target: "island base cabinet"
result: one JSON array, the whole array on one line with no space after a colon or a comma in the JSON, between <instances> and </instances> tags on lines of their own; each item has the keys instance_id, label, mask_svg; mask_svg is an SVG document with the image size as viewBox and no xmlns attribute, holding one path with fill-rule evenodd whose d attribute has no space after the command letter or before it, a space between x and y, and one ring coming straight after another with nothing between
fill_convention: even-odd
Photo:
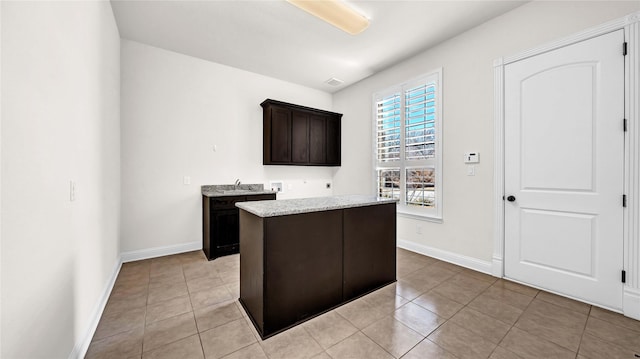
<instances>
[{"instance_id":1,"label":"island base cabinet","mask_svg":"<svg viewBox=\"0 0 640 359\"><path fill-rule=\"evenodd\" d=\"M343 230L344 236L344 251L343 255L344 261L343 274L344 286L343 290L344 300L351 300L367 292L385 285L396 280L396 203L391 204L350 208L344 210Z\"/></svg>"},{"instance_id":2,"label":"island base cabinet","mask_svg":"<svg viewBox=\"0 0 640 359\"><path fill-rule=\"evenodd\" d=\"M258 331L262 334L264 331L264 283L264 234L263 230L264 222L264 218L258 217L240 209L240 221L242 228L240 235L240 241L241 245L240 252L241 259L240 264L240 301L251 318Z\"/></svg>"},{"instance_id":3,"label":"island base cabinet","mask_svg":"<svg viewBox=\"0 0 640 359\"><path fill-rule=\"evenodd\" d=\"M337 305L342 302L342 211L317 212L280 217L260 218L241 210L242 229L241 234L241 300L264 338ZM263 234L259 233L263 229Z\"/></svg>"},{"instance_id":4,"label":"island base cabinet","mask_svg":"<svg viewBox=\"0 0 640 359\"><path fill-rule=\"evenodd\" d=\"M342 250L341 229L342 215L341 211L328 211L268 218L265 223L266 242L264 250L266 259L265 272L266 291L265 304L265 336L308 318L342 302Z\"/></svg>"},{"instance_id":5,"label":"island base cabinet","mask_svg":"<svg viewBox=\"0 0 640 359\"><path fill-rule=\"evenodd\" d=\"M313 317L395 281L396 271L396 234L395 203L270 217L260 217L240 209L240 301L263 340Z\"/></svg>"}]
</instances>

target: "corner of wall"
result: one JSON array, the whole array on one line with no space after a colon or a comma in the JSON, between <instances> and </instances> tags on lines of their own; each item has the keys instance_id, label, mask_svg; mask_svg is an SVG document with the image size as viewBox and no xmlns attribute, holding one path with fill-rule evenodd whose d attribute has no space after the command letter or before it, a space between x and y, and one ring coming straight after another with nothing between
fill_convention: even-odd
<instances>
[{"instance_id":1,"label":"corner of wall","mask_svg":"<svg viewBox=\"0 0 640 359\"><path fill-rule=\"evenodd\" d=\"M397 247L418 253L470 269L487 274L496 276L494 273L494 267L492 262L484 261L479 259L440 249L416 243L408 240L398 239L397 242Z\"/></svg>"},{"instance_id":2,"label":"corner of wall","mask_svg":"<svg viewBox=\"0 0 640 359\"><path fill-rule=\"evenodd\" d=\"M71 359L79 359L85 357L100 320L105 308L110 295L112 291L123 262L119 257L97 303L95 305L89 319L89 324L80 341L76 342L74 347L68 358Z\"/></svg>"},{"instance_id":3,"label":"corner of wall","mask_svg":"<svg viewBox=\"0 0 640 359\"><path fill-rule=\"evenodd\" d=\"M139 250L130 251L122 253L120 259L122 263L125 263L140 260L182 253L186 252L195 251L202 249L202 243L198 241L181 244L157 247Z\"/></svg>"}]
</instances>

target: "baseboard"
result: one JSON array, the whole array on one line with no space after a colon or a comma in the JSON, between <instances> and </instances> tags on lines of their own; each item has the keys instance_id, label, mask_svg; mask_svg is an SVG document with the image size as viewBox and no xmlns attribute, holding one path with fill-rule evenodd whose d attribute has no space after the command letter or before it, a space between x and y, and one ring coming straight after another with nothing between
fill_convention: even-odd
<instances>
[{"instance_id":1,"label":"baseboard","mask_svg":"<svg viewBox=\"0 0 640 359\"><path fill-rule=\"evenodd\" d=\"M628 317L638 320L640 320L640 290L635 288L631 288L625 287L623 297L623 314Z\"/></svg>"},{"instance_id":2,"label":"baseboard","mask_svg":"<svg viewBox=\"0 0 640 359\"><path fill-rule=\"evenodd\" d=\"M451 252L420 244L410 241L398 239L397 244L398 247L408 250L431 257L454 264L487 274L493 275L493 263L489 261L485 261Z\"/></svg>"},{"instance_id":3,"label":"baseboard","mask_svg":"<svg viewBox=\"0 0 640 359\"><path fill-rule=\"evenodd\" d=\"M122 263L125 263L133 261L163 256L198 250L202 249L202 241L197 241L181 244L168 246L158 247L147 249L125 252L121 254Z\"/></svg>"},{"instance_id":4,"label":"baseboard","mask_svg":"<svg viewBox=\"0 0 640 359\"><path fill-rule=\"evenodd\" d=\"M107 303L109 297L111 293L122 264L121 256L117 261L110 277L106 284L102 294L95 306L90 317L90 323L84 332L84 335L81 340L77 342L69 356L69 359L77 359L84 358L88 349L92 339Z\"/></svg>"},{"instance_id":5,"label":"baseboard","mask_svg":"<svg viewBox=\"0 0 640 359\"><path fill-rule=\"evenodd\" d=\"M83 337L74 347L68 358L73 359L84 358L88 349L110 295L121 267L123 263L144 259L192 251L201 249L201 241L184 244L154 248L142 250L126 252L121 254L117 261L111 276L106 284L102 294L92 313L90 324L86 330Z\"/></svg>"},{"instance_id":6,"label":"baseboard","mask_svg":"<svg viewBox=\"0 0 640 359\"><path fill-rule=\"evenodd\" d=\"M500 278L504 277L504 272L503 259L495 256L493 257L492 266L492 275Z\"/></svg>"}]
</instances>

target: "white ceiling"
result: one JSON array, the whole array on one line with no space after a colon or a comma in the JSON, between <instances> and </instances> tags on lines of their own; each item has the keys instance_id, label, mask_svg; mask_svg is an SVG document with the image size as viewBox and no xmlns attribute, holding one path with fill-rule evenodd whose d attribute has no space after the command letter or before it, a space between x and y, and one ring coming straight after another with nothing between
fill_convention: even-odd
<instances>
[{"instance_id":1,"label":"white ceiling","mask_svg":"<svg viewBox=\"0 0 640 359\"><path fill-rule=\"evenodd\" d=\"M223 1L205 1L111 0L121 37L169 50L333 93L424 50L523 4L523 1L424 1L349 1L351 5L370 19L370 27L357 36L350 35L310 15L283 0ZM332 77L343 80L345 84L335 87L323 83Z\"/></svg>"}]
</instances>

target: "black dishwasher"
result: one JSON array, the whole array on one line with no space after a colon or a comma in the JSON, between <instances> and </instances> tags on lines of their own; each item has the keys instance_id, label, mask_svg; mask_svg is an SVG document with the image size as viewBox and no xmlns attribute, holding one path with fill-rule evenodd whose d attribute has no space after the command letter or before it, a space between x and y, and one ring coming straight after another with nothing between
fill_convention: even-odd
<instances>
[{"instance_id":1,"label":"black dishwasher","mask_svg":"<svg viewBox=\"0 0 640 359\"><path fill-rule=\"evenodd\" d=\"M203 202L203 250L208 260L212 260L218 257L239 253L239 209L235 207L235 203L248 201L271 200L276 200L276 193L271 194L257 194L253 195L249 194L238 196L222 196L212 197L202 196Z\"/></svg>"}]
</instances>

